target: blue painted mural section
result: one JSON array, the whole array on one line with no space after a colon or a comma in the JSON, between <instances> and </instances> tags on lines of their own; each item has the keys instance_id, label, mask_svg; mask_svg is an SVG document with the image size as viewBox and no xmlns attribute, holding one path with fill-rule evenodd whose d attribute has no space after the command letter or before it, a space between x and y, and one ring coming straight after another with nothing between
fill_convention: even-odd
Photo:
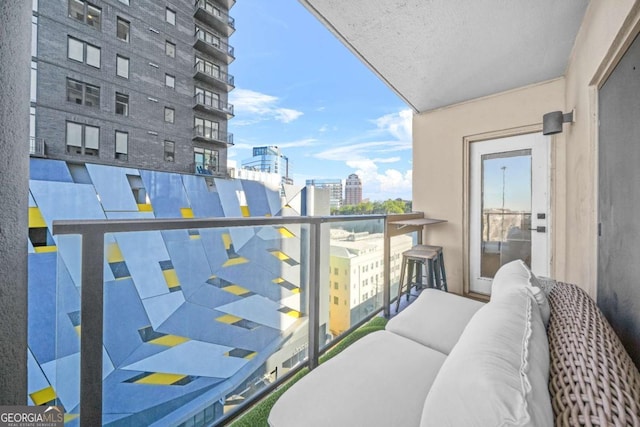
<instances>
[{"instance_id":1,"label":"blue painted mural section","mask_svg":"<svg viewBox=\"0 0 640 427\"><path fill-rule=\"evenodd\" d=\"M187 418L225 399L250 379L261 377L264 362L300 324L299 311L300 254L301 242L297 225L284 231L274 227L256 227L120 233L105 236L104 283L104 423L110 425L143 425ZM276 216L283 210L278 191L258 183L90 164L69 165L61 161L32 158L29 205L45 222L30 230L29 255L29 384L30 404L61 404L67 414L67 425L78 425L79 385L79 347L82 329L80 311L80 262L81 240L79 236L53 236L51 245L43 246L43 236L51 233L54 219L119 219L150 218ZM42 395L52 399L43 402ZM280 286L284 280L290 287Z\"/></svg>"}]
</instances>

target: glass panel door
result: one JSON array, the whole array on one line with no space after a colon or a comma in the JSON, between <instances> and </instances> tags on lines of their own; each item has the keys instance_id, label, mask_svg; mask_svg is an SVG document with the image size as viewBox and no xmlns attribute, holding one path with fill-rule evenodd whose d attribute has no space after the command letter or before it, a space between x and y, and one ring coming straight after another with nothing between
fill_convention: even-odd
<instances>
[{"instance_id":1,"label":"glass panel door","mask_svg":"<svg viewBox=\"0 0 640 427\"><path fill-rule=\"evenodd\" d=\"M487 278L493 278L499 267L515 259L523 259L530 267L531 259L531 149L481 155L482 180L481 207L482 216L481 229L481 260L480 264L481 276Z\"/></svg>"},{"instance_id":2,"label":"glass panel door","mask_svg":"<svg viewBox=\"0 0 640 427\"><path fill-rule=\"evenodd\" d=\"M549 275L549 199L548 138L536 133L470 143L469 246L469 288L471 292L489 295L493 278L500 266L520 258L538 275Z\"/></svg>"}]
</instances>

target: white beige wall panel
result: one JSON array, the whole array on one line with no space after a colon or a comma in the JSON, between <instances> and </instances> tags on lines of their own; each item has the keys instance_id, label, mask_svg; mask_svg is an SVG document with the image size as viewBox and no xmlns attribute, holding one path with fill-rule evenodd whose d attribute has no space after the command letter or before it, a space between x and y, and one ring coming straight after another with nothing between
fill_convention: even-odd
<instances>
[{"instance_id":1,"label":"white beige wall panel","mask_svg":"<svg viewBox=\"0 0 640 427\"><path fill-rule=\"evenodd\" d=\"M415 115L413 122L413 210L425 212L428 217L447 219L447 223L427 227L425 235L426 244L442 245L444 249L449 291L457 293L463 293L464 260L467 254L464 248L466 185L465 139L482 139L498 133L504 136L527 129L541 128L543 113L564 109L564 79L553 80L433 111ZM554 202L552 193L552 210Z\"/></svg>"}]
</instances>

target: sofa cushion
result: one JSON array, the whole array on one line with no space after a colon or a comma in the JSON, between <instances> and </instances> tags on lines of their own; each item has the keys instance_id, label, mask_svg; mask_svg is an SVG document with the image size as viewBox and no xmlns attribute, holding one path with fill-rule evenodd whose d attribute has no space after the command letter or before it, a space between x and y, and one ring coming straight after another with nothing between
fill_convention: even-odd
<instances>
[{"instance_id":1,"label":"sofa cushion","mask_svg":"<svg viewBox=\"0 0 640 427\"><path fill-rule=\"evenodd\" d=\"M419 297L400 314L389 321L386 326L386 330L397 334L444 353L449 354L472 316L482 307L484 303L434 289L424 289Z\"/></svg>"},{"instance_id":2,"label":"sofa cushion","mask_svg":"<svg viewBox=\"0 0 640 427\"><path fill-rule=\"evenodd\" d=\"M530 294L535 300L542 315L545 328L548 324L550 312L547 296L536 277L522 260L515 260L504 265L497 271L492 283L491 294L491 299L499 298L505 293L514 288L527 288Z\"/></svg>"},{"instance_id":3,"label":"sofa cushion","mask_svg":"<svg viewBox=\"0 0 640 427\"><path fill-rule=\"evenodd\" d=\"M423 404L432 383L445 359L445 355L405 338L387 331L379 331L367 335L350 346L346 351L322 364L295 384L276 402L269 415L269 424L274 427L289 426L407 426L419 424Z\"/></svg>"},{"instance_id":4,"label":"sofa cushion","mask_svg":"<svg viewBox=\"0 0 640 427\"><path fill-rule=\"evenodd\" d=\"M531 279L532 276L530 271L526 264L521 260L514 260L500 267L493 278L491 289L491 298L493 299L501 296L501 295L515 287L522 288L532 286Z\"/></svg>"},{"instance_id":5,"label":"sofa cushion","mask_svg":"<svg viewBox=\"0 0 640 427\"><path fill-rule=\"evenodd\" d=\"M546 333L540 314L526 289L514 288L503 293L500 298L491 301L479 310L471 320L442 367L425 401L420 426L552 426L553 418L548 388L549 363L548 344Z\"/></svg>"}]
</instances>

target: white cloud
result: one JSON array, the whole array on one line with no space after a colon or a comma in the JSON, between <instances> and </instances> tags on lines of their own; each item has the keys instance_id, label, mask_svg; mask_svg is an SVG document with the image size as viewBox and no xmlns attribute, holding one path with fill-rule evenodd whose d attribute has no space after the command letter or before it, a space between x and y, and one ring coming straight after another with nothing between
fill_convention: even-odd
<instances>
[{"instance_id":1,"label":"white cloud","mask_svg":"<svg viewBox=\"0 0 640 427\"><path fill-rule=\"evenodd\" d=\"M404 141L411 141L412 137L412 121L413 113L409 108L395 113L388 114L378 118L373 121L376 125L378 131L392 135L396 139Z\"/></svg>"},{"instance_id":2,"label":"white cloud","mask_svg":"<svg viewBox=\"0 0 640 427\"><path fill-rule=\"evenodd\" d=\"M241 126L252 124L266 120L275 120L284 123L289 123L295 120L304 114L303 112L288 108L281 107L279 98L274 96L246 89L236 88L230 95L230 101L234 106L236 117L233 122L234 125Z\"/></svg>"},{"instance_id":3,"label":"white cloud","mask_svg":"<svg viewBox=\"0 0 640 427\"><path fill-rule=\"evenodd\" d=\"M304 114L299 111L291 109L284 108L280 108L275 110L275 118L280 121L284 123L288 123L295 120Z\"/></svg>"},{"instance_id":4,"label":"white cloud","mask_svg":"<svg viewBox=\"0 0 640 427\"><path fill-rule=\"evenodd\" d=\"M376 128L370 132L369 136L375 135L388 137L380 140L354 143L349 143L333 146L315 154L314 157L325 160L343 161L358 174L363 183L363 191L366 197L375 200L381 200L400 197L407 199L411 198L412 180L412 169L403 171L399 168L386 168L393 163L401 163L402 157L398 154L402 151L408 151L412 149L412 111L407 109L380 117L372 121Z\"/></svg>"},{"instance_id":5,"label":"white cloud","mask_svg":"<svg viewBox=\"0 0 640 427\"><path fill-rule=\"evenodd\" d=\"M248 143L235 143L233 147L234 149L234 151L239 150L251 150L253 147L253 145Z\"/></svg>"},{"instance_id":6,"label":"white cloud","mask_svg":"<svg viewBox=\"0 0 640 427\"><path fill-rule=\"evenodd\" d=\"M391 158L398 162L399 156L387 157L382 155L386 153L396 153L399 151L411 149L411 142L401 141L373 141L369 142L343 145L329 148L323 151L316 153L314 157L326 160L344 161L363 160L368 160L386 163L391 162ZM381 156L379 157L370 157L372 156Z\"/></svg>"},{"instance_id":7,"label":"white cloud","mask_svg":"<svg viewBox=\"0 0 640 427\"><path fill-rule=\"evenodd\" d=\"M317 141L318 140L311 138L306 138L308 139L303 139L295 141L290 142L280 143L278 145L279 148L284 148L305 147L314 146Z\"/></svg>"},{"instance_id":8,"label":"white cloud","mask_svg":"<svg viewBox=\"0 0 640 427\"><path fill-rule=\"evenodd\" d=\"M402 172L396 169L388 169L380 171L377 163L372 160L367 159L361 160L347 161L347 165L355 169L355 173L359 176L363 183L363 190L368 198L375 200L385 200L390 198L394 199L399 197L405 199L411 199L412 181L412 169Z\"/></svg>"}]
</instances>

